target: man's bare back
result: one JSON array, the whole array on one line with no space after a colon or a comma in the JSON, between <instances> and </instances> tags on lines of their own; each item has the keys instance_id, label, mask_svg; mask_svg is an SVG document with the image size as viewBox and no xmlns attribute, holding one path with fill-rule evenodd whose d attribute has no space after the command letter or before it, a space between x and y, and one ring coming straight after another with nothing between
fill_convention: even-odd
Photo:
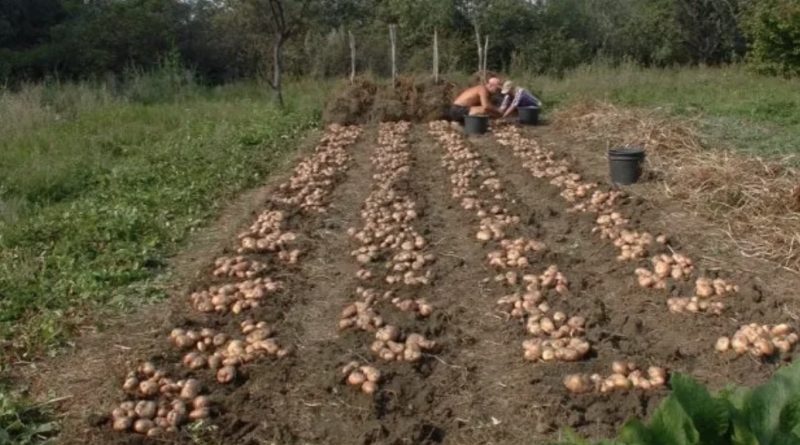
<instances>
[{"instance_id":1,"label":"man's bare back","mask_svg":"<svg viewBox=\"0 0 800 445\"><path fill-rule=\"evenodd\" d=\"M488 80L487 83L471 87L467 89L457 96L451 107L450 114L451 120L463 123L464 117L468 115L498 115L498 111L495 106L491 103L490 95L500 90L501 84L499 79L493 77Z\"/></svg>"},{"instance_id":2,"label":"man's bare back","mask_svg":"<svg viewBox=\"0 0 800 445\"><path fill-rule=\"evenodd\" d=\"M454 104L459 106L468 107L474 107L490 105L489 97L489 93L487 89L484 85L477 85L464 91L455 99Z\"/></svg>"}]
</instances>

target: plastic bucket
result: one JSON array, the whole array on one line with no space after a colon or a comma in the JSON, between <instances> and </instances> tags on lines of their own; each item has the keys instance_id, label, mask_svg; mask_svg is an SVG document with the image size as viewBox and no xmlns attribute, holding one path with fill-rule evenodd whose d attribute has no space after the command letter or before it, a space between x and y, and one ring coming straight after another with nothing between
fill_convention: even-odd
<instances>
[{"instance_id":1,"label":"plastic bucket","mask_svg":"<svg viewBox=\"0 0 800 445\"><path fill-rule=\"evenodd\" d=\"M645 152L643 148L637 147L620 147L622 148L610 149L608 155L611 180L615 184L626 185L636 183L641 176L642 170L642 163L645 157Z\"/></svg>"},{"instance_id":2,"label":"plastic bucket","mask_svg":"<svg viewBox=\"0 0 800 445\"><path fill-rule=\"evenodd\" d=\"M529 125L537 125L539 121L539 115L540 111L539 107L519 107L518 110L518 119L520 124Z\"/></svg>"},{"instance_id":3,"label":"plastic bucket","mask_svg":"<svg viewBox=\"0 0 800 445\"><path fill-rule=\"evenodd\" d=\"M489 120L488 116L481 115L465 116L464 123L464 130L467 135L479 135L484 134L487 132L489 124Z\"/></svg>"}]
</instances>

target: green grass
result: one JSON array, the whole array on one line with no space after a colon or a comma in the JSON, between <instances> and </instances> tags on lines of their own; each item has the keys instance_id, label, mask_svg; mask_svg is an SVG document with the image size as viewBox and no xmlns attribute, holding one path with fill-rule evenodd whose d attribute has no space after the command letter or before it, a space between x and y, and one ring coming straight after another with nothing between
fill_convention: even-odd
<instances>
[{"instance_id":1,"label":"green grass","mask_svg":"<svg viewBox=\"0 0 800 445\"><path fill-rule=\"evenodd\" d=\"M764 155L777 155L796 154L800 148L800 79L789 79L759 75L739 66L716 68L705 67L670 69L650 69L627 65L619 67L593 65L581 68L567 74L563 78L519 75L520 83L540 94L550 109L565 106L577 100L598 99L622 105L661 109L667 115L697 118L700 129L716 143L752 153Z\"/></svg>"},{"instance_id":2,"label":"green grass","mask_svg":"<svg viewBox=\"0 0 800 445\"><path fill-rule=\"evenodd\" d=\"M143 101L91 85L30 86L17 93L0 93L0 125L4 136L0 142L0 340L4 354L0 362L40 353L69 339L74 329L98 311L134 307L165 296L161 282L167 259L190 233L204 225L214 216L221 203L243 189L260 183L275 163L293 151L296 139L319 120L321 86L307 82L289 87L287 108L283 112L271 103L269 89L252 83L212 89L193 86L176 97ZM137 97L145 90L140 81L135 90Z\"/></svg>"},{"instance_id":3,"label":"green grass","mask_svg":"<svg viewBox=\"0 0 800 445\"><path fill-rule=\"evenodd\" d=\"M52 413L48 408L47 404L32 404L17 392L0 387L0 444L28 445L52 443L52 436L58 432L58 424L52 418Z\"/></svg>"}]
</instances>

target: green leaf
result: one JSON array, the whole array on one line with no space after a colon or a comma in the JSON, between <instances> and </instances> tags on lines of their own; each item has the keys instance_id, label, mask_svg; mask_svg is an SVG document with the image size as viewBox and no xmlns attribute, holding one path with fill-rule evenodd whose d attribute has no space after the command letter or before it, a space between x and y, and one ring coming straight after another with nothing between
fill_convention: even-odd
<instances>
[{"instance_id":1,"label":"green leaf","mask_svg":"<svg viewBox=\"0 0 800 445\"><path fill-rule=\"evenodd\" d=\"M731 425L731 416L729 403L722 398L713 398L706 388L683 374L674 374L670 381L673 392L672 396L678 401L683 409L691 419L692 423L699 434L699 443L711 445L725 445L730 443L729 432Z\"/></svg>"},{"instance_id":2,"label":"green leaf","mask_svg":"<svg viewBox=\"0 0 800 445\"><path fill-rule=\"evenodd\" d=\"M44 434L51 433L59 431L59 425L55 422L48 422L36 426L31 429L32 433L39 434Z\"/></svg>"},{"instance_id":3,"label":"green leaf","mask_svg":"<svg viewBox=\"0 0 800 445\"><path fill-rule=\"evenodd\" d=\"M791 399L780 414L779 425L779 429L781 433L790 436L794 435L797 436L797 431L800 431L800 394L793 394Z\"/></svg>"},{"instance_id":4,"label":"green leaf","mask_svg":"<svg viewBox=\"0 0 800 445\"><path fill-rule=\"evenodd\" d=\"M652 440L650 431L639 419L632 419L625 424L620 433L620 441L627 445L646 445L655 444Z\"/></svg>"},{"instance_id":5,"label":"green leaf","mask_svg":"<svg viewBox=\"0 0 800 445\"><path fill-rule=\"evenodd\" d=\"M650 426L654 438L658 439L659 445L700 445L700 437L689 416L675 397L671 396L664 400L654 415Z\"/></svg>"},{"instance_id":6,"label":"green leaf","mask_svg":"<svg viewBox=\"0 0 800 445\"><path fill-rule=\"evenodd\" d=\"M800 420L800 363L796 363L778 371L768 382L747 392L743 392L734 405L738 408L734 413L735 430L734 445L792 445L800 443L800 437L796 433Z\"/></svg>"},{"instance_id":7,"label":"green leaf","mask_svg":"<svg viewBox=\"0 0 800 445\"><path fill-rule=\"evenodd\" d=\"M744 423L735 420L734 425L734 433L732 439L732 445L759 445L758 439L752 433L746 426Z\"/></svg>"},{"instance_id":8,"label":"green leaf","mask_svg":"<svg viewBox=\"0 0 800 445\"><path fill-rule=\"evenodd\" d=\"M628 421L620 435L621 441L627 445L701 445L700 436L693 424L691 419L681 405L677 398L671 395L664 400L653 415L650 425L646 426L637 420Z\"/></svg>"}]
</instances>

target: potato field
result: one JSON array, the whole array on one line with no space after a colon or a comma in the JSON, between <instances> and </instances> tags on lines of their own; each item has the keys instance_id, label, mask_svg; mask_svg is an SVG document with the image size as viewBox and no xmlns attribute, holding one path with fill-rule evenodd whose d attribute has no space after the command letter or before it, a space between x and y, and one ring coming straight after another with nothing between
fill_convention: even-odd
<instances>
[{"instance_id":1,"label":"potato field","mask_svg":"<svg viewBox=\"0 0 800 445\"><path fill-rule=\"evenodd\" d=\"M43 388L54 382L82 396L68 401L62 443L386 444L512 444L557 442L567 428L588 438L612 437L629 417L648 417L668 393L671 373L684 373L717 389L726 383L753 384L764 382L779 364L792 359L798 338L792 313L783 307L788 294L758 283L765 277L714 266L694 241L703 235L690 225L666 224L662 207L609 184L604 165L578 161L570 146L542 140L540 128L496 123L487 135L469 138L448 122L400 122L371 125L331 125L288 173L269 183L267 197L249 221L241 221L226 247L199 261L194 280L158 314L140 315L122 331L102 336L108 356L95 359L79 352L61 360L61 371L47 370L32 379Z\"/></svg>"}]
</instances>

